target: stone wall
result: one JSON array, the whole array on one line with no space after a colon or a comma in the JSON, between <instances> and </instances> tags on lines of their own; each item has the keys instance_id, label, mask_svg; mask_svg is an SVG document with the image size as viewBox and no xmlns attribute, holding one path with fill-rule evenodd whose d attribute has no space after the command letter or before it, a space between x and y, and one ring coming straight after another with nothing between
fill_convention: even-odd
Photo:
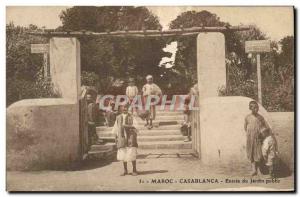
<instances>
[{"instance_id":1,"label":"stone wall","mask_svg":"<svg viewBox=\"0 0 300 197\"><path fill-rule=\"evenodd\" d=\"M200 158L205 163L210 163L214 164L219 163L249 163L249 162L246 156L246 134L244 130L244 123L246 115L252 113L247 106L252 99L244 97L236 97L211 97L203 100L200 105L201 112L200 115L200 129L201 133L200 137L201 145L201 151ZM294 133L292 128L293 124L293 120L278 122L283 118L274 118L260 105L259 113L265 118L277 138L281 161L291 170L293 169L293 137ZM289 128L279 129L278 125L288 125ZM289 114L290 119L293 117Z\"/></svg>"},{"instance_id":2,"label":"stone wall","mask_svg":"<svg viewBox=\"0 0 300 197\"><path fill-rule=\"evenodd\" d=\"M80 84L80 45L77 39L73 38L50 38L50 73L54 88L61 96L61 98L53 99L32 99L22 100L13 104L7 108L7 169L12 170L58 169L67 168L76 161L80 159L79 122L79 106Z\"/></svg>"},{"instance_id":3,"label":"stone wall","mask_svg":"<svg viewBox=\"0 0 300 197\"><path fill-rule=\"evenodd\" d=\"M73 163L78 160L79 142L79 134L78 130L79 126L79 107L77 103L72 103L68 100L62 99L30 99L17 102L8 107L7 112L7 170L28 170L51 169L59 169L70 168Z\"/></svg>"}]
</instances>

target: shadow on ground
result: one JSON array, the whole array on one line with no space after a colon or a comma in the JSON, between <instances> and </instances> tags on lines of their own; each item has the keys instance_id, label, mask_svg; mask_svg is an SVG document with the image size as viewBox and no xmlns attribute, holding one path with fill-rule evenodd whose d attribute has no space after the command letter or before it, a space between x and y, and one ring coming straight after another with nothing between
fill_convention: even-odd
<instances>
[{"instance_id":1,"label":"shadow on ground","mask_svg":"<svg viewBox=\"0 0 300 197\"><path fill-rule=\"evenodd\" d=\"M85 160L78 163L69 171L81 171L90 170L103 167L111 164L111 163L116 161L116 159L114 158L101 158L103 159L89 160Z\"/></svg>"},{"instance_id":2,"label":"shadow on ground","mask_svg":"<svg viewBox=\"0 0 300 197\"><path fill-rule=\"evenodd\" d=\"M139 171L138 174L141 175L155 174L162 173L166 173L169 171L167 170L149 170L147 171Z\"/></svg>"},{"instance_id":3,"label":"shadow on ground","mask_svg":"<svg viewBox=\"0 0 300 197\"><path fill-rule=\"evenodd\" d=\"M278 178L283 178L291 176L292 173L289 167L282 159L278 159L275 166L274 165L275 177ZM261 173L265 175L267 175L269 172L267 166L263 165L261 165L260 168Z\"/></svg>"}]
</instances>

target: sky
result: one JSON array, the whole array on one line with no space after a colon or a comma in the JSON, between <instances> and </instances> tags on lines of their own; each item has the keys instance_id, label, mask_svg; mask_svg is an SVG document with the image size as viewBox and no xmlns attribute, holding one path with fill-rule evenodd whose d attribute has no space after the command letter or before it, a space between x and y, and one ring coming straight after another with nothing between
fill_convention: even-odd
<instances>
[{"instance_id":1,"label":"sky","mask_svg":"<svg viewBox=\"0 0 300 197\"><path fill-rule=\"evenodd\" d=\"M149 6L148 8L156 15L158 16L163 27L163 29L168 29L169 23L177 17L180 13L191 10L201 11L202 10L206 10L216 14L223 22L228 22L232 25L237 25L242 24L247 25L254 24L256 25L273 40L279 40L285 36L289 35L293 35L294 29L294 25L293 7L216 7L182 6L165 7L159 6ZM61 11L69 7L66 6L38 6L34 7L30 6L8 6L6 12L6 23L12 22L16 25L28 26L30 24L34 24L40 27L44 26L51 29L60 26L61 22L59 18Z\"/></svg>"},{"instance_id":2,"label":"sky","mask_svg":"<svg viewBox=\"0 0 300 197\"><path fill-rule=\"evenodd\" d=\"M165 65L166 68L170 68L174 66L176 56L177 48L178 50L177 45L178 45L177 41L174 41L166 45L166 47L164 48L163 49L164 52L167 52L172 54L171 57L162 57L161 62L160 60L159 66Z\"/></svg>"}]
</instances>

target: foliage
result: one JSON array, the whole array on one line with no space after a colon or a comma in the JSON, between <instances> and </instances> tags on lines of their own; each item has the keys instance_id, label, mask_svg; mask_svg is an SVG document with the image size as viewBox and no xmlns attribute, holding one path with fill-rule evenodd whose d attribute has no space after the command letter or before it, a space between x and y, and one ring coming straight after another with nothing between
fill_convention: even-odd
<instances>
[{"instance_id":1,"label":"foliage","mask_svg":"<svg viewBox=\"0 0 300 197\"><path fill-rule=\"evenodd\" d=\"M95 73L93 72L89 72L83 71L81 74L81 85L88 86L93 86L97 87L98 85L99 80L99 76Z\"/></svg>"},{"instance_id":2,"label":"foliage","mask_svg":"<svg viewBox=\"0 0 300 197\"><path fill-rule=\"evenodd\" d=\"M269 111L294 111L294 75L293 52L293 47L287 47L292 45L293 41L293 37L284 37L279 43L282 45L282 52L278 51L278 43L273 41L271 44L272 52L261 55L261 64L262 86L262 94L263 106ZM231 53L227 55L226 67L227 65L227 86L226 90L221 91L221 94L226 95L240 95L249 97L257 100L257 81L256 58L255 53L249 60L245 54L239 56L235 53Z\"/></svg>"},{"instance_id":3,"label":"foliage","mask_svg":"<svg viewBox=\"0 0 300 197\"><path fill-rule=\"evenodd\" d=\"M294 37L288 35L279 41L279 45L281 45L281 51L274 51L266 55L262 64L262 76L264 80L262 85L263 97L263 104L267 107L269 111L294 111Z\"/></svg>"},{"instance_id":4,"label":"foliage","mask_svg":"<svg viewBox=\"0 0 300 197\"><path fill-rule=\"evenodd\" d=\"M89 6L75 6L62 11L60 18L63 24L62 28L66 30L83 30L99 32L104 32L108 30L112 31L119 30L141 30L142 28L151 29L156 29L161 28L158 17L154 15L145 7L121 6L105 6L101 7Z\"/></svg>"},{"instance_id":5,"label":"foliage","mask_svg":"<svg viewBox=\"0 0 300 197\"><path fill-rule=\"evenodd\" d=\"M37 26L31 25L28 27L19 27L11 23L6 26L6 52L7 50L6 59L6 74L7 80L6 84L7 96L7 106L16 101L23 99L31 98L54 97L58 97L52 90L52 85L49 79L43 79L41 70L43 63L42 56L38 54L30 54L30 44L39 43L46 43L47 39L31 36L25 33L28 31L32 31L37 30Z\"/></svg>"},{"instance_id":6,"label":"foliage","mask_svg":"<svg viewBox=\"0 0 300 197\"><path fill-rule=\"evenodd\" d=\"M185 28L196 27L205 26L209 27L218 26L225 26L227 23L220 21L220 18L216 15L205 10L203 11L198 12L194 11L189 11L181 13L175 20L171 21L170 26L171 29L174 29L182 27Z\"/></svg>"},{"instance_id":7,"label":"foliage","mask_svg":"<svg viewBox=\"0 0 300 197\"><path fill-rule=\"evenodd\" d=\"M107 37L103 38L81 38L81 59L82 71L91 72L99 76L96 83L98 88L98 92L105 94L120 94L120 92L125 92L125 83L129 77L133 77L140 86L145 82L145 77L148 73L153 75L156 83L160 83L160 76L164 69L157 67L161 59L165 54L162 49L165 45L165 41L161 39L151 38L144 38ZM81 30L101 32L106 31L126 30L157 29L161 28L158 18L154 15L145 7L134 7L130 6L122 7L118 6L114 7L77 7L75 6L62 12L60 17L64 26L59 27L64 30ZM121 85L112 85L121 83Z\"/></svg>"},{"instance_id":8,"label":"foliage","mask_svg":"<svg viewBox=\"0 0 300 197\"><path fill-rule=\"evenodd\" d=\"M293 98L294 94L294 38L291 36L287 36L278 43L274 41L271 44L272 51L261 56L263 106L270 111L294 111L294 102ZM251 25L249 31L233 32L225 32L227 81L226 87L220 87L219 92L220 95L235 96L246 96L257 100L257 75L255 54L252 54L252 58L248 58L245 52L245 41L250 40L259 40L268 39L267 35L262 32L258 27ZM195 37L190 37L179 40L180 46L177 52L174 69L181 70L185 70L185 72L181 71L180 74L191 88L196 78L196 42ZM214 14L207 11L195 12L197 11L189 11L181 14L174 20L170 24L170 28L182 28L205 26L230 26L230 24L222 21ZM281 53L278 49L281 44Z\"/></svg>"},{"instance_id":9,"label":"foliage","mask_svg":"<svg viewBox=\"0 0 300 197\"><path fill-rule=\"evenodd\" d=\"M165 38L132 38L126 37L80 38L81 47L82 85L96 86L101 94L118 94L125 91L126 82L129 77L133 77L140 90L147 74L152 74L156 83L160 85L164 92L168 94L184 94L197 81L196 62L196 36L175 37ZM9 23L6 27L7 74L7 105L21 99L29 98L52 97L58 96L53 93L50 79L44 79L41 74L42 64L42 57L38 54L30 54L30 44L37 43L47 43L48 39L27 35L27 31L38 30L37 26L21 27ZM63 11L60 16L63 25L55 30L82 30L99 32L121 30L160 29L161 26L157 17L144 7L121 6L107 7L80 7L76 6ZM272 41L272 52L261 55L263 105L270 111L294 111L294 36L287 36L278 42ZM251 26L250 31L230 32L225 33L226 51L227 86L219 90L221 95L240 95L257 99L257 82L255 53L250 59L244 50L244 43L248 40L254 40L269 39L257 26ZM201 26L230 26L229 22L222 22L218 16L207 11L188 11L181 14L170 23L170 29ZM176 54L175 64L172 68L160 67L158 65L162 57L170 55L161 50L166 44L173 41L178 41L178 50Z\"/></svg>"}]
</instances>

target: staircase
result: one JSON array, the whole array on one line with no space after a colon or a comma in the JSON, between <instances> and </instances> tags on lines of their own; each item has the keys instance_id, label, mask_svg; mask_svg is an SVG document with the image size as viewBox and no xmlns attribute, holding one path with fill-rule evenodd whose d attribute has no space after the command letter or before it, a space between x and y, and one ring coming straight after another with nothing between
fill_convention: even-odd
<instances>
[{"instance_id":1,"label":"staircase","mask_svg":"<svg viewBox=\"0 0 300 197\"><path fill-rule=\"evenodd\" d=\"M183 113L178 111L162 111L157 108L156 118L153 122L154 127L150 130L144 126L145 122L137 116L138 127L137 129L139 130L138 137L139 152L156 153L171 153L178 154L182 153L191 152L192 144L191 142L184 142L185 138L180 131L181 124L183 121ZM115 142L114 134L110 131L112 131L112 127L101 126L97 128L97 134L99 138L105 141L105 145L93 145L88 155L99 155L99 153L104 153L109 151L116 150L114 140Z\"/></svg>"}]
</instances>

